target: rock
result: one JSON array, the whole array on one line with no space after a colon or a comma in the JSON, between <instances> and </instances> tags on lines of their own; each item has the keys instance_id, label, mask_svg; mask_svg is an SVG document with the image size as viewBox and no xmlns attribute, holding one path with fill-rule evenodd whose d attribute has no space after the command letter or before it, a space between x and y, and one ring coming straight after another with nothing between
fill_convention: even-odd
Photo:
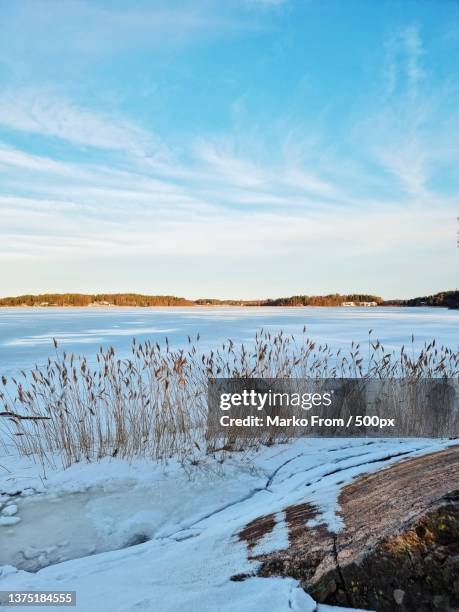
<instances>
[{"instance_id":1,"label":"rock","mask_svg":"<svg viewBox=\"0 0 459 612\"><path fill-rule=\"evenodd\" d=\"M325 580L320 584L320 589L315 591L314 595L316 598L324 601L332 594L336 593L338 586L336 581L332 576L329 580Z\"/></svg>"},{"instance_id":2,"label":"rock","mask_svg":"<svg viewBox=\"0 0 459 612\"><path fill-rule=\"evenodd\" d=\"M442 612L447 611L449 607L447 601L444 597L440 595L435 595L437 596L434 596L432 601L434 608L435 612Z\"/></svg>"},{"instance_id":3,"label":"rock","mask_svg":"<svg viewBox=\"0 0 459 612\"><path fill-rule=\"evenodd\" d=\"M318 510L305 502L284 509L289 533L289 548L264 555L253 555L253 542L262 526L267 524L261 518L251 522L251 532L241 531L246 538L249 557L260 563L259 576L283 575L300 580L302 586L319 603L386 612L445 612L459 609L458 579L459 569L459 444L446 450L401 461L380 471L359 477L341 490L338 501L343 528L337 533L330 532L325 524L321 524ZM312 518L316 518L315 525L306 524Z\"/></svg>"},{"instance_id":4,"label":"rock","mask_svg":"<svg viewBox=\"0 0 459 612\"><path fill-rule=\"evenodd\" d=\"M435 559L441 563L445 561L448 557L449 556L449 552L447 548L445 547L440 546L432 553Z\"/></svg>"},{"instance_id":5,"label":"rock","mask_svg":"<svg viewBox=\"0 0 459 612\"><path fill-rule=\"evenodd\" d=\"M406 593L402 590L400 589L395 589L393 592L393 596L395 601L398 605L402 605L405 594Z\"/></svg>"}]
</instances>

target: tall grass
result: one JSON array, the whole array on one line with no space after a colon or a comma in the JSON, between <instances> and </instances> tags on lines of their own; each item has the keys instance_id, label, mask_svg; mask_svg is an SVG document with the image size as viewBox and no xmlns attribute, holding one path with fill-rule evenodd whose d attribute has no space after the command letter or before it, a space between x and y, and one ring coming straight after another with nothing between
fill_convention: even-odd
<instances>
[{"instance_id":1,"label":"tall grass","mask_svg":"<svg viewBox=\"0 0 459 612\"><path fill-rule=\"evenodd\" d=\"M218 448L228 448L228 440L206 439L207 401L207 379L220 377L231 378L427 378L440 377L457 378L459 374L459 353L446 347L437 347L435 341L425 345L421 351L415 352L413 341L410 350L403 347L397 352L386 351L380 341L372 341L370 331L366 347L353 343L348 351L333 350L327 345L318 345L304 335L298 340L281 332L275 334L261 330L250 346L238 345L229 340L218 349L205 352L199 350L199 337L181 349L172 349L167 341L163 346L149 341L139 344L133 339L130 358L118 359L114 348L100 349L95 366L90 365L86 357L61 352L55 341L56 355L45 364L8 381L4 376L0 388L0 423L21 454L39 457L44 462L52 462L56 453L66 466L84 460L92 461L106 456L167 458L174 456L180 459L190 458L195 450L211 452ZM255 441L246 439L242 443L246 445Z\"/></svg>"}]
</instances>

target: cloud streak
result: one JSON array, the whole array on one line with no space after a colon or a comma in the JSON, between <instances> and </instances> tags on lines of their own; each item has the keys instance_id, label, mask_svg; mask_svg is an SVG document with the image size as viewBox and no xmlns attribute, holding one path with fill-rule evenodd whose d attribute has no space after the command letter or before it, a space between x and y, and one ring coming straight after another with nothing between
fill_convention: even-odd
<instances>
[{"instance_id":1,"label":"cloud streak","mask_svg":"<svg viewBox=\"0 0 459 612\"><path fill-rule=\"evenodd\" d=\"M119 151L125 151L135 154L145 154L148 150L151 154L158 151L159 146L155 138L130 121L111 116L104 116L93 111L80 107L73 103L36 91L31 92L23 91L18 91L13 93L4 92L0 100L0 125L8 129L50 137L57 138L76 145Z\"/></svg>"}]
</instances>

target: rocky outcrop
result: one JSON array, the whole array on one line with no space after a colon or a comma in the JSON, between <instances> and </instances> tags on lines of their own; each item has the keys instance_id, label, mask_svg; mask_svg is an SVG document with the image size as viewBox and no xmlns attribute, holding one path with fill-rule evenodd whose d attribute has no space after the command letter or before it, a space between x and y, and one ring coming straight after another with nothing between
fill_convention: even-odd
<instances>
[{"instance_id":1,"label":"rocky outcrop","mask_svg":"<svg viewBox=\"0 0 459 612\"><path fill-rule=\"evenodd\" d=\"M289 549L265 555L253 556L254 547L263 535L274 528L273 515L253 521L238 535L247 542L249 557L261 562L259 576L290 575L300 580L305 590L319 602L380 611L421 612L451 612L459 607L459 445L446 450L403 461L383 470L359 478L343 488L339 497L340 515L343 522L343 529L337 533L331 533L325 524L320 524L320 513L307 502L284 508L289 532ZM311 519L315 519L312 527L307 524Z\"/></svg>"}]
</instances>

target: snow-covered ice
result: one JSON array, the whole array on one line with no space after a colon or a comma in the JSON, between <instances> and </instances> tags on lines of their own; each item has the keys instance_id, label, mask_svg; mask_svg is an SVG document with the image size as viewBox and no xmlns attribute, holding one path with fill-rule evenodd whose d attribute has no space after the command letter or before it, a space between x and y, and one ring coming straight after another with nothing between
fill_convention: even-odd
<instances>
[{"instance_id":1,"label":"snow-covered ice","mask_svg":"<svg viewBox=\"0 0 459 612\"><path fill-rule=\"evenodd\" d=\"M9 517L14 516L17 512L17 506L14 504L10 504L8 505L2 509L1 513L3 516L7 516Z\"/></svg>"},{"instance_id":2,"label":"snow-covered ice","mask_svg":"<svg viewBox=\"0 0 459 612\"><path fill-rule=\"evenodd\" d=\"M389 351L408 345L413 333L416 350L421 350L424 343L436 338L437 345L445 344L456 350L459 345L459 311L430 307L331 308L231 307L203 307L183 308L164 308L0 308L0 375L14 375L22 369L28 370L35 364L45 364L48 357L54 358L55 352L52 339L56 338L61 349L78 354L84 353L90 362L94 361L99 346L114 346L119 356L123 358L130 356L131 342L133 335L140 343L146 339L163 344L166 336L174 347L186 347L188 334L194 338L199 334L201 350L214 349L229 338L236 342L252 343L256 332L262 328L275 332L281 330L300 339L305 325L309 337L332 348L350 348L352 341L368 345L368 330L373 329L372 338L379 339Z\"/></svg>"},{"instance_id":3,"label":"snow-covered ice","mask_svg":"<svg viewBox=\"0 0 459 612\"><path fill-rule=\"evenodd\" d=\"M17 513L2 518L21 522L0 526L0 590L76 590L78 611L86 612L125 612L139 610L162 612L252 611L316 610L324 612L333 608L315 604L294 579L253 577L241 582L231 581L231 576L242 573L255 574L258 565L248 559L246 544L236 536L253 519L272 513L277 518L274 530L259 542L257 552L280 549L286 547L287 537L283 508L292 504L308 501L319 508L320 518L336 531L342 527L337 517L337 498L341 487L357 475L382 468L398 460L443 448L452 442L437 440L301 439L288 444L271 446L251 455L239 453L229 455L222 465L213 459L203 457L202 463L190 474L174 461L164 466L145 460L127 461L114 459L92 464L77 464L66 470L54 470L44 479L38 464L12 455L1 458L0 489L5 509L16 505Z\"/></svg>"}]
</instances>

